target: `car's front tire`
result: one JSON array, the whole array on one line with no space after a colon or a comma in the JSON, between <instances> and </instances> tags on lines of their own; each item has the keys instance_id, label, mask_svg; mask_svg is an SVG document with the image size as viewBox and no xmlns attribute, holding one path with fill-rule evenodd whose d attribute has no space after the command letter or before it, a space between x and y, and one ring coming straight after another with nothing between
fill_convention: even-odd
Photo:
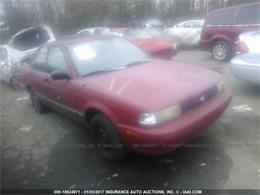
<instances>
[{"instance_id":1,"label":"car's front tire","mask_svg":"<svg viewBox=\"0 0 260 195\"><path fill-rule=\"evenodd\" d=\"M49 111L49 107L46 106L35 93L31 91L30 94L31 102L34 109L37 113L42 114L43 114Z\"/></svg>"},{"instance_id":2,"label":"car's front tire","mask_svg":"<svg viewBox=\"0 0 260 195\"><path fill-rule=\"evenodd\" d=\"M213 44L212 49L212 51L211 51L214 58L219 61L226 61L230 60L232 56L232 52L230 47L229 44L224 41L217 41Z\"/></svg>"},{"instance_id":3,"label":"car's front tire","mask_svg":"<svg viewBox=\"0 0 260 195\"><path fill-rule=\"evenodd\" d=\"M101 157L102 158L108 161L117 161L121 160L125 157L126 153L126 148L122 140L117 132L116 128L110 121L107 117L102 114L95 115L91 122L91 126L93 133L93 135L98 152Z\"/></svg>"}]
</instances>

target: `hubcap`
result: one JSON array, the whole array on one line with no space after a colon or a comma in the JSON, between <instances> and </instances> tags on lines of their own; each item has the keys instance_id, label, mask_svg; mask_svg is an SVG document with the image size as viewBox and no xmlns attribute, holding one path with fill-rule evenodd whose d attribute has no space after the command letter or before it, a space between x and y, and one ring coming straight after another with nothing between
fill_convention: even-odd
<instances>
[{"instance_id":1,"label":"hubcap","mask_svg":"<svg viewBox=\"0 0 260 195\"><path fill-rule=\"evenodd\" d=\"M227 55L227 51L226 47L221 44L217 44L214 48L213 51L214 57L219 60L221 60L225 59L226 55Z\"/></svg>"},{"instance_id":2,"label":"hubcap","mask_svg":"<svg viewBox=\"0 0 260 195\"><path fill-rule=\"evenodd\" d=\"M98 142L100 145L102 150L108 151L111 150L109 138L105 132L106 131L102 128L101 127L98 131L98 136L97 140L98 138Z\"/></svg>"}]
</instances>

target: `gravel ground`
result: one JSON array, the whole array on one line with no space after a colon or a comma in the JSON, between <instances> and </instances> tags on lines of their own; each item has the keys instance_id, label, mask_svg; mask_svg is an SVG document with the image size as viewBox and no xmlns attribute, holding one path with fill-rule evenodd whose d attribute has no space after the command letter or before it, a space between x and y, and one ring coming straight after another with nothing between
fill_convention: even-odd
<instances>
[{"instance_id":1,"label":"gravel ground","mask_svg":"<svg viewBox=\"0 0 260 195\"><path fill-rule=\"evenodd\" d=\"M36 114L33 110L27 93L22 90L14 91L2 83L0 92L1 112L1 183L3 189L29 189L86 188L90 189L119 188L161 188L230 189L260 189L260 141L259 132L260 128L259 117L260 106L259 98L260 92L258 87L233 78L230 74L228 63L215 62L208 53L194 50L183 50L173 60L206 67L220 73L225 77L228 86L233 92L233 99L231 104L223 115L201 135L189 142L195 147L183 147L168 155L158 157L144 156L130 152L124 162L113 164L105 162L98 157L95 149L87 148L85 144L92 143L88 129L58 113L53 111L43 115Z\"/></svg>"}]
</instances>

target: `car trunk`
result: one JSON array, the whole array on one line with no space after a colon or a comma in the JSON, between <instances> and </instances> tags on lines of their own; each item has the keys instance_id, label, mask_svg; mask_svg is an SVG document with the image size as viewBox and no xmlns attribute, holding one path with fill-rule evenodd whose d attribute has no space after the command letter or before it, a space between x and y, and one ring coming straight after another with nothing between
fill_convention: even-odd
<instances>
[{"instance_id":1,"label":"car trunk","mask_svg":"<svg viewBox=\"0 0 260 195\"><path fill-rule=\"evenodd\" d=\"M29 50L37 47L48 42L51 38L48 32L45 28L39 27L35 28L34 28L26 30L18 34L16 34L11 44L11 45L13 48L18 50L21 51Z\"/></svg>"},{"instance_id":2,"label":"car trunk","mask_svg":"<svg viewBox=\"0 0 260 195\"><path fill-rule=\"evenodd\" d=\"M10 56L13 62L16 63L21 61L22 60L26 59L36 51L38 47L42 45L55 40L55 38L51 30L48 26L41 26L37 27L33 27L22 30L14 35L10 40L8 45L10 48Z\"/></svg>"}]
</instances>

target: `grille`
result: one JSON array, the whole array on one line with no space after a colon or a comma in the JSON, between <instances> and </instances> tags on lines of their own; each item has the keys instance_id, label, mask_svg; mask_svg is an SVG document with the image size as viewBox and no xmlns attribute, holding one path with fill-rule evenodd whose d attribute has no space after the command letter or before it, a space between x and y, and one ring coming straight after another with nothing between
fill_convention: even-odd
<instances>
[{"instance_id":1,"label":"grille","mask_svg":"<svg viewBox=\"0 0 260 195\"><path fill-rule=\"evenodd\" d=\"M203 103L207 101L213 97L217 94L217 88L218 87L214 86L205 91L190 99L186 101L181 104L182 110L184 113L189 111L193 109Z\"/></svg>"}]
</instances>

